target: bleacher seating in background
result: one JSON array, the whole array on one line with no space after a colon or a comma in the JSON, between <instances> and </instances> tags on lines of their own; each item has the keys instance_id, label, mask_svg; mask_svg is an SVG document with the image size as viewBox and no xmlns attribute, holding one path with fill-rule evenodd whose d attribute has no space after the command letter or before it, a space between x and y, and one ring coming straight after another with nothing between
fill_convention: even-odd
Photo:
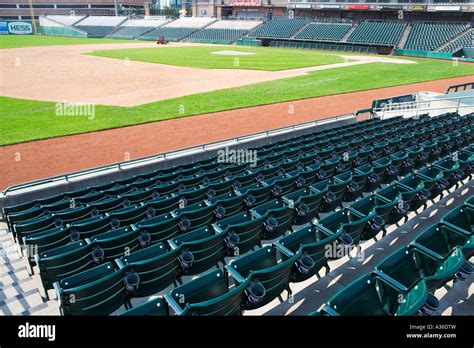
<instances>
[{"instance_id":1,"label":"bleacher seating in background","mask_svg":"<svg viewBox=\"0 0 474 348\"><path fill-rule=\"evenodd\" d=\"M93 37L100 38L105 36L112 32L116 27L127 19L127 17L121 16L89 16L81 21L76 25L74 27L80 30L87 32L88 37Z\"/></svg>"},{"instance_id":2,"label":"bleacher seating in background","mask_svg":"<svg viewBox=\"0 0 474 348\"><path fill-rule=\"evenodd\" d=\"M418 23L414 24L404 48L406 49L413 50L430 51L435 49L470 27L470 24L447 24L425 23Z\"/></svg>"},{"instance_id":3,"label":"bleacher seating in background","mask_svg":"<svg viewBox=\"0 0 474 348\"><path fill-rule=\"evenodd\" d=\"M248 34L251 37L258 37L281 38L289 38L294 35L308 23L308 19L274 19L264 23L264 24Z\"/></svg>"},{"instance_id":4,"label":"bleacher seating in background","mask_svg":"<svg viewBox=\"0 0 474 348\"><path fill-rule=\"evenodd\" d=\"M187 41L216 43L229 44L235 41L263 22L259 21L231 20L220 20L186 38Z\"/></svg>"},{"instance_id":5,"label":"bleacher seating in background","mask_svg":"<svg viewBox=\"0 0 474 348\"><path fill-rule=\"evenodd\" d=\"M158 20L147 20L128 20L118 28L111 34L107 37L121 39L134 39L147 33L171 21L166 19Z\"/></svg>"},{"instance_id":6,"label":"bleacher seating in background","mask_svg":"<svg viewBox=\"0 0 474 348\"><path fill-rule=\"evenodd\" d=\"M397 44L401 37L406 26L406 22L392 22L370 21L364 21L358 25L348 38L346 42L355 43L378 44L393 45Z\"/></svg>"},{"instance_id":7,"label":"bleacher seating in background","mask_svg":"<svg viewBox=\"0 0 474 348\"><path fill-rule=\"evenodd\" d=\"M343 38L346 33L350 30L351 26L350 24L319 23L310 23L300 32L294 38L301 39L316 40L339 41Z\"/></svg>"},{"instance_id":8,"label":"bleacher seating in background","mask_svg":"<svg viewBox=\"0 0 474 348\"><path fill-rule=\"evenodd\" d=\"M205 17L184 17L171 22L166 24L147 33L139 37L140 40L155 40L162 36L168 41L178 41L183 39L195 32L203 28L216 21L216 19Z\"/></svg>"},{"instance_id":9,"label":"bleacher seating in background","mask_svg":"<svg viewBox=\"0 0 474 348\"><path fill-rule=\"evenodd\" d=\"M451 42L440 51L455 53L453 52L455 52L465 48L474 48L474 29L471 29L457 38Z\"/></svg>"}]
</instances>

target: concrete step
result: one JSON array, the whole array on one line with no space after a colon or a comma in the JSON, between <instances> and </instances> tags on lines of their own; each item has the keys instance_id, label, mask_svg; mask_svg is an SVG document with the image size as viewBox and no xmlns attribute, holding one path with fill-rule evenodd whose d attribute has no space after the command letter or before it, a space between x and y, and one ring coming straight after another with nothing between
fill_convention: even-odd
<instances>
[{"instance_id":1,"label":"concrete step","mask_svg":"<svg viewBox=\"0 0 474 348\"><path fill-rule=\"evenodd\" d=\"M37 289L33 289L23 293L9 298L5 300L0 300L0 315L22 315L24 312L43 304L43 300L42 297Z\"/></svg>"},{"instance_id":2,"label":"concrete step","mask_svg":"<svg viewBox=\"0 0 474 348\"><path fill-rule=\"evenodd\" d=\"M23 312L22 315L47 316L59 316L60 312L58 304L56 300L52 300L50 301L44 302Z\"/></svg>"},{"instance_id":3,"label":"concrete step","mask_svg":"<svg viewBox=\"0 0 474 348\"><path fill-rule=\"evenodd\" d=\"M4 285L0 291L0 299L8 299L26 293L31 290L36 289L36 290L41 289L42 285L40 280L38 276L31 276L26 279L20 281L9 283L11 284Z\"/></svg>"}]
</instances>

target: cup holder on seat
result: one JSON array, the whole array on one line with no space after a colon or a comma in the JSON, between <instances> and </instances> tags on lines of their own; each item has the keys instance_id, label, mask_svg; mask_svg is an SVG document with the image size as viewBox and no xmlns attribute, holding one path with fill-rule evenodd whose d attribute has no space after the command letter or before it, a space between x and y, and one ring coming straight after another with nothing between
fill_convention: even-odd
<instances>
[{"instance_id":1,"label":"cup holder on seat","mask_svg":"<svg viewBox=\"0 0 474 348\"><path fill-rule=\"evenodd\" d=\"M133 271L128 273L127 273L124 278L125 288L128 293L132 294L138 289L140 281L140 278L137 272Z\"/></svg>"},{"instance_id":2,"label":"cup holder on seat","mask_svg":"<svg viewBox=\"0 0 474 348\"><path fill-rule=\"evenodd\" d=\"M258 281L254 281L256 282L251 282L247 288L248 294L247 298L249 302L253 304L257 304L261 302L265 296L266 294L266 290L264 286Z\"/></svg>"},{"instance_id":3,"label":"cup holder on seat","mask_svg":"<svg viewBox=\"0 0 474 348\"><path fill-rule=\"evenodd\" d=\"M298 272L304 274L308 274L315 265L315 263L313 259L309 256L307 255L303 255L296 261Z\"/></svg>"}]
</instances>

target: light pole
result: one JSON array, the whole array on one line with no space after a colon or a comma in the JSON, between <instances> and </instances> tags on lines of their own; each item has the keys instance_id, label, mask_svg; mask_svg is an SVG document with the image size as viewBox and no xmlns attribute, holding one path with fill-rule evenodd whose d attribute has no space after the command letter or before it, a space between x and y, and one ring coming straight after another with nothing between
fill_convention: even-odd
<instances>
[{"instance_id":1,"label":"light pole","mask_svg":"<svg viewBox=\"0 0 474 348\"><path fill-rule=\"evenodd\" d=\"M114 0L114 4L115 16L116 16L120 15L118 13L118 0Z\"/></svg>"},{"instance_id":2,"label":"light pole","mask_svg":"<svg viewBox=\"0 0 474 348\"><path fill-rule=\"evenodd\" d=\"M34 17L34 11L32 3L32 0L29 0L29 2L30 16L32 21L33 29L34 34L37 34L35 18Z\"/></svg>"}]
</instances>

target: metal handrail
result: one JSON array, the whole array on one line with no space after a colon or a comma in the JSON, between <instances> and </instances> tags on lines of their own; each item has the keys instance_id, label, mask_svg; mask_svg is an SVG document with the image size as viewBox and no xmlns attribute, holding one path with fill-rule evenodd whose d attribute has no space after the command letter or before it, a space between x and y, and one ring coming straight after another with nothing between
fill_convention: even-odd
<instances>
[{"instance_id":1,"label":"metal handrail","mask_svg":"<svg viewBox=\"0 0 474 348\"><path fill-rule=\"evenodd\" d=\"M392 112L404 110L416 110L418 116L420 110L424 110L431 111L453 109L453 107L456 107L456 112L463 108L474 108L474 105L467 105L463 106L461 101L467 99L474 99L474 95L470 96L462 96L439 99L420 100L407 102L394 103L390 103L386 104L382 107L372 109L373 113L377 113L381 114L382 119L386 112ZM446 101L454 101L457 105L445 106L431 106L430 104L433 102L444 102Z\"/></svg>"},{"instance_id":2,"label":"metal handrail","mask_svg":"<svg viewBox=\"0 0 474 348\"><path fill-rule=\"evenodd\" d=\"M153 155L138 158L120 162L116 162L111 164L50 177L25 183L10 186L1 192L4 197L8 192L12 192L37 186L62 181L69 182L70 179L103 172L110 170L121 170L129 166L163 160L183 154L195 151L204 151L209 148L221 147L227 146L231 143L241 143L252 139L284 133L309 127L332 122L353 117L353 113L348 113L321 120L312 121L284 127L277 128L261 132L258 132L232 138L189 147Z\"/></svg>"}]
</instances>

